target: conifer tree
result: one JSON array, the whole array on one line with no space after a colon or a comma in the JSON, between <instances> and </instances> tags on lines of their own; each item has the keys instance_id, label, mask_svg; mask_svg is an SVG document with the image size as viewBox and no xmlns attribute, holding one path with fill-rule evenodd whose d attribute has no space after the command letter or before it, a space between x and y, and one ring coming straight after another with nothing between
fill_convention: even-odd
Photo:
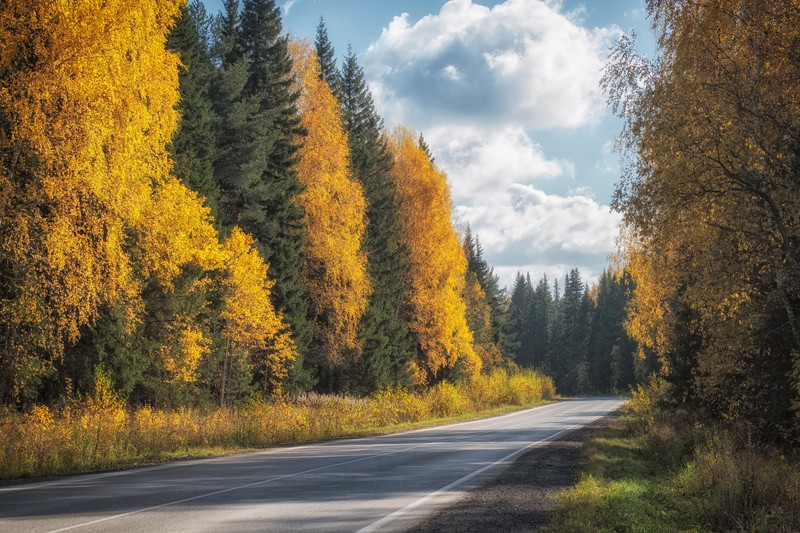
<instances>
[{"instance_id":1,"label":"conifer tree","mask_svg":"<svg viewBox=\"0 0 800 533\"><path fill-rule=\"evenodd\" d=\"M429 159L431 163L435 163L435 159L429 146L425 140L423 135L421 132L418 137L417 143L419 148L426 154Z\"/></svg>"},{"instance_id":2,"label":"conifer tree","mask_svg":"<svg viewBox=\"0 0 800 533\"><path fill-rule=\"evenodd\" d=\"M473 336L475 351L482 360L484 369L492 368L501 361L503 354L494 337L492 316L493 312L489 302L489 297L481 284L477 270L483 268L482 258L476 257L478 249L469 226L467 226L462 245L467 264L465 286L463 296L467 309L467 323Z\"/></svg>"},{"instance_id":3,"label":"conifer tree","mask_svg":"<svg viewBox=\"0 0 800 533\"><path fill-rule=\"evenodd\" d=\"M338 70L336 65L335 52L333 46L329 40L326 27L323 18L320 17L315 36L314 47L319 62L320 70L319 77L326 82L336 99L341 102L342 98L341 89L341 83Z\"/></svg>"},{"instance_id":4,"label":"conifer tree","mask_svg":"<svg viewBox=\"0 0 800 533\"><path fill-rule=\"evenodd\" d=\"M630 286L630 276L625 273L619 274L609 269L602 274L594 291L594 302L588 344L588 358L591 368L592 390L600 393L626 390L634 381L633 369L634 345L624 330L624 323L627 313L627 296Z\"/></svg>"},{"instance_id":5,"label":"conifer tree","mask_svg":"<svg viewBox=\"0 0 800 533\"><path fill-rule=\"evenodd\" d=\"M177 109L180 115L178 130L172 140L173 172L183 183L203 197L214 218L218 216L219 186L213 176L214 140L210 94L210 86L213 74L207 30L208 20L204 5L200 0L196 0L182 7L180 16L168 37L167 46L178 54L183 66L179 71L180 102Z\"/></svg>"},{"instance_id":6,"label":"conifer tree","mask_svg":"<svg viewBox=\"0 0 800 533\"><path fill-rule=\"evenodd\" d=\"M514 359L520 364L525 365L530 363L530 309L532 296L528 278L518 272L515 278L514 284L511 292L509 310L509 317L514 345L513 348Z\"/></svg>"},{"instance_id":7,"label":"conifer tree","mask_svg":"<svg viewBox=\"0 0 800 533\"><path fill-rule=\"evenodd\" d=\"M543 275L533 290L530 318L531 340L531 361L534 367L543 368L546 362L546 358L549 345L549 333L548 328L549 316L551 311L552 301L549 284L546 275Z\"/></svg>"},{"instance_id":8,"label":"conifer tree","mask_svg":"<svg viewBox=\"0 0 800 533\"><path fill-rule=\"evenodd\" d=\"M218 24L221 72L215 93L215 107L220 123L215 168L222 191L222 219L227 227L238 225L253 237L276 282L270 297L289 325L299 353L303 354L312 336L305 294L299 279L301 268L300 252L304 241L304 215L296 200L303 188L297 174L299 140L306 133L300 125L297 107L298 93L293 85L292 66L287 37L283 35L279 9L274 0L244 0L240 17L237 2L230 0L225 2L226 12ZM308 389L313 379L302 369L302 358L298 357L290 379L295 383L289 389Z\"/></svg>"},{"instance_id":9,"label":"conifer tree","mask_svg":"<svg viewBox=\"0 0 800 533\"><path fill-rule=\"evenodd\" d=\"M491 316L492 338L497 347L507 356L511 356L509 323L508 316L508 303L505 288L500 286L499 278L483 256L483 248L477 235L473 236L468 225L467 234L471 243L470 250L465 246L468 262L468 269L475 273L476 279L485 295L486 301L490 308Z\"/></svg>"},{"instance_id":10,"label":"conifer tree","mask_svg":"<svg viewBox=\"0 0 800 533\"><path fill-rule=\"evenodd\" d=\"M341 103L345 127L350 147L350 165L354 176L362 182L367 203L367 227L363 245L368 257L367 269L373 288L360 328L360 336L363 347L363 358L351 371L352 387L362 391L369 391L389 385L410 385L410 377L408 364L416 357L403 307L404 294L408 289L409 250L401 239L399 220L399 204L395 187L389 176L392 165L392 159L381 131L384 125L377 113L362 70L353 51L349 48L341 69Z\"/></svg>"},{"instance_id":11,"label":"conifer tree","mask_svg":"<svg viewBox=\"0 0 800 533\"><path fill-rule=\"evenodd\" d=\"M578 366L586 363L586 345L588 333L589 303L584 284L577 268L573 268L565 277L564 292L558 306L559 310L560 331L551 332L555 350L551 352L551 363L553 367L554 378L558 387L566 393L575 393L580 385L584 386L585 377L582 373L588 374L585 368Z\"/></svg>"},{"instance_id":12,"label":"conifer tree","mask_svg":"<svg viewBox=\"0 0 800 533\"><path fill-rule=\"evenodd\" d=\"M525 275L518 273L511 295L509 309L509 317L510 329L513 333L515 360L520 364L524 366L547 369L551 367L548 357L549 340L552 318L553 302L546 276L542 277L534 289L529 273Z\"/></svg>"}]
</instances>

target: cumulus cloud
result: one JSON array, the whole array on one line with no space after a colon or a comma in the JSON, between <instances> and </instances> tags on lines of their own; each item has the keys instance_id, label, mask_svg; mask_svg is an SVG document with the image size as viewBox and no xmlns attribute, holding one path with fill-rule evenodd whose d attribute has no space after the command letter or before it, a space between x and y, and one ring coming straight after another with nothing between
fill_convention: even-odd
<instances>
[{"instance_id":1,"label":"cumulus cloud","mask_svg":"<svg viewBox=\"0 0 800 533\"><path fill-rule=\"evenodd\" d=\"M423 131L439 166L449 175L457 222L470 224L481 240L487 259L494 265L503 282L510 285L517 270L560 280L571 267L579 267L588 281L603 270L608 252L613 251L619 216L597 199L591 189L578 181L572 160L549 156L537 139L554 129L568 130L597 123L605 111L598 83L609 42L619 33L615 28L588 29L582 25L580 12L565 13L558 0L507 0L491 8L465 0L447 0L438 12L412 22L406 13L395 17L365 54L365 69L378 108L389 124L402 123Z\"/></svg>"},{"instance_id":2,"label":"cumulus cloud","mask_svg":"<svg viewBox=\"0 0 800 533\"><path fill-rule=\"evenodd\" d=\"M524 265L540 265L531 271L532 275L557 273L561 276L571 267L580 267L585 275L601 272L607 260L607 254L614 250L620 216L591 197L580 194L560 195L548 194L531 185L513 184L495 194L488 196L480 203L459 203L454 210L457 220L469 222L474 232L478 234L487 251L487 256L503 276L505 282L510 283L508 276L519 270L525 271Z\"/></svg>"},{"instance_id":3,"label":"cumulus cloud","mask_svg":"<svg viewBox=\"0 0 800 533\"><path fill-rule=\"evenodd\" d=\"M576 183L573 165L568 161L548 158L541 147L519 126L509 125L493 129L453 125L431 129L426 135L438 165L448 173L455 210L455 217L462 224L469 223L480 238L489 261L496 266L503 282L511 283L517 270L525 271L530 266L532 275L551 274L561 276L572 267L580 267L585 276L601 272L608 252L613 251L620 215L611 212L609 207L597 201L591 188ZM566 185L564 194L545 193L541 188Z\"/></svg>"},{"instance_id":4,"label":"cumulus cloud","mask_svg":"<svg viewBox=\"0 0 800 533\"><path fill-rule=\"evenodd\" d=\"M529 183L537 180L548 179L572 174L571 162L548 159L544 154L541 146L532 140L520 126L510 125L493 129L471 126L448 125L433 128L424 133L435 154L437 163L450 175L452 192L455 202L479 202L515 183Z\"/></svg>"},{"instance_id":5,"label":"cumulus cloud","mask_svg":"<svg viewBox=\"0 0 800 533\"><path fill-rule=\"evenodd\" d=\"M366 52L365 64L377 103L389 122L402 122L426 127L441 120L452 122L476 121L498 124L511 120L525 127L542 129L581 126L596 119L603 109L598 86L600 72L610 39L618 34L614 29L586 29L579 24L576 15L562 12L559 3L540 0L509 0L490 8L465 0L450 0L444 4L438 14L429 15L412 23L407 14L396 16Z\"/></svg>"},{"instance_id":6,"label":"cumulus cloud","mask_svg":"<svg viewBox=\"0 0 800 533\"><path fill-rule=\"evenodd\" d=\"M530 185L513 184L501 192L488 198L486 203L470 205L462 204L456 206L456 215L459 219L468 221L484 239L491 242L494 250L500 253L511 251L529 258L554 252L573 252L583 254L604 254L614 249L614 242L621 217L591 197L579 195L564 196L548 194Z\"/></svg>"}]
</instances>

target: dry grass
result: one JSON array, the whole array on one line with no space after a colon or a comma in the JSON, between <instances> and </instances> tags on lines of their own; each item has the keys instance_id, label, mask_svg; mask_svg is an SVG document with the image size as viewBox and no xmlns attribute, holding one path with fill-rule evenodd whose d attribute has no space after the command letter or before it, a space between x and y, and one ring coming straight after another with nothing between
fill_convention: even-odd
<instances>
[{"instance_id":1,"label":"dry grass","mask_svg":"<svg viewBox=\"0 0 800 533\"><path fill-rule=\"evenodd\" d=\"M122 400L113 393L107 378L100 375L94 396L57 409L37 405L24 414L8 411L0 415L0 478L13 478L92 470L181 457L205 456L245 449L319 440L392 430L410 424L490 411L501 406L524 406L554 398L554 391L550 378L525 370L511 373L498 368L467 383L451 384L444 381L421 393L413 393L403 389L388 389L366 398L332 395L307 394L293 400L255 401L244 407L209 410L186 408L163 410L146 407L128 410Z\"/></svg>"},{"instance_id":2,"label":"dry grass","mask_svg":"<svg viewBox=\"0 0 800 533\"><path fill-rule=\"evenodd\" d=\"M597 531L710 531L781 532L800 531L800 462L786 458L774 445L753 441L747 427L734 424L709 423L682 413L664 409L659 399L665 392L663 382L654 382L636 391L625 415L597 433L585 446L587 463L579 483L565 495L549 531L562 532Z\"/></svg>"}]
</instances>

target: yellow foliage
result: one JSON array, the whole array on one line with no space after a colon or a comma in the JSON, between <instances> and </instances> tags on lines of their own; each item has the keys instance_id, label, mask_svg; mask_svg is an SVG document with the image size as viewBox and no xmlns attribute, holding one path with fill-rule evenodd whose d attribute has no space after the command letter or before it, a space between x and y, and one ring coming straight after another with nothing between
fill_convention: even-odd
<instances>
[{"instance_id":1,"label":"yellow foliage","mask_svg":"<svg viewBox=\"0 0 800 533\"><path fill-rule=\"evenodd\" d=\"M412 318L410 325L421 348L424 359L417 364L434 376L443 368L450 368L460 363L468 376L480 372L482 362L473 349L473 338L466 321L466 310L462 295L467 264L460 242L451 222L452 205L445 174L435 167L424 150L419 147L410 131L399 127L391 137L389 145L394 157L392 173L401 202L400 219L402 235L410 251L410 288L408 295Z\"/></svg>"},{"instance_id":2,"label":"yellow foliage","mask_svg":"<svg viewBox=\"0 0 800 533\"><path fill-rule=\"evenodd\" d=\"M274 283L267 278L268 267L253 246L253 239L236 226L224 245L226 255L226 275L223 283L225 308L221 315L224 324L223 333L227 344L226 357L247 357L254 368L263 371L269 382L264 385L279 393L281 380L287 376L291 363L296 357L296 349L281 315L276 312L269 299L270 290Z\"/></svg>"},{"instance_id":3,"label":"yellow foliage","mask_svg":"<svg viewBox=\"0 0 800 533\"><path fill-rule=\"evenodd\" d=\"M225 257L223 253L210 217L210 209L204 205L201 198L174 177L169 177L163 182L158 184L155 188L152 200L144 210L146 225L142 224L139 234L138 243L142 250L140 262L145 276L155 275L163 287L170 289L175 278L188 263L195 263L205 270L217 270L223 267Z\"/></svg>"},{"instance_id":4,"label":"yellow foliage","mask_svg":"<svg viewBox=\"0 0 800 533\"><path fill-rule=\"evenodd\" d=\"M177 345L178 353L174 355L168 347L161 347L166 352L162 355L166 369L172 377L172 381L176 382L191 383L195 381L197 369L203 357L210 351L211 341L204 337L203 333L197 326L187 325L181 330Z\"/></svg>"},{"instance_id":5,"label":"yellow foliage","mask_svg":"<svg viewBox=\"0 0 800 533\"><path fill-rule=\"evenodd\" d=\"M366 202L361 184L352 177L349 168L349 148L338 103L324 80L320 79L319 61L308 44L294 42L291 46L295 75L301 94L299 105L301 122L308 133L300 150L300 161L297 167L298 175L305 188L298 201L305 211L307 232L303 250L305 259L303 277L315 317L315 335L321 346L323 361L333 365L341 364L349 353L356 358L361 350L357 337L358 326L365 309L371 288L366 269L367 257L361 246L366 227Z\"/></svg>"},{"instance_id":6,"label":"yellow foliage","mask_svg":"<svg viewBox=\"0 0 800 533\"><path fill-rule=\"evenodd\" d=\"M174 131L177 118L175 107L178 100L177 57L165 50L165 36L179 10L181 0L110 0L101 4L87 0L56 1L8 0L0 8L0 114L3 118L0 137L0 248L15 295L0 304L0 327L8 337L7 354L17 367L45 371L50 365L48 359L31 365L32 354L46 352L50 359L59 357L65 341L76 341L81 328L95 318L101 305L129 304L128 315L134 320L139 287L126 246L130 234L150 224L143 215L150 212L153 195L170 173L170 162L166 148ZM25 386L26 376L21 373L13 386L17 395Z\"/></svg>"},{"instance_id":7,"label":"yellow foliage","mask_svg":"<svg viewBox=\"0 0 800 533\"><path fill-rule=\"evenodd\" d=\"M482 362L482 370L486 371L500 363L503 359L503 355L499 346L494 342L491 319L491 309L487 303L485 293L473 273L467 271L467 277L464 285L463 298L466 308L466 318L468 326L473 335L475 352Z\"/></svg>"},{"instance_id":8,"label":"yellow foliage","mask_svg":"<svg viewBox=\"0 0 800 533\"><path fill-rule=\"evenodd\" d=\"M94 395L58 412L43 406L34 406L26 416L0 411L0 478L5 478L85 470L105 466L129 464L173 456L174 452L206 454L245 447L259 447L357 434L394 425L469 412L478 412L504 405L529 405L540 400L553 398L552 381L530 370L510 371L495 369L490 373L477 376L471 380L455 384L443 382L427 391L416 394L400 388L386 389L366 398L309 394L290 402L280 397L269 402L262 398L252 401L243 408L220 408L209 412L185 407L175 410L162 410L146 406L127 411L112 389L108 375L97 373Z\"/></svg>"}]
</instances>

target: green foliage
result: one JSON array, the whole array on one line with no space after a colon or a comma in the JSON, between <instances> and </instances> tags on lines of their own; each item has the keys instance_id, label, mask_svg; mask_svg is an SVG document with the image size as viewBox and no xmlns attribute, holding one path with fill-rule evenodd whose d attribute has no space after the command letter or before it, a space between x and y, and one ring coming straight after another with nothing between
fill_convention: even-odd
<instances>
[{"instance_id":1,"label":"green foliage","mask_svg":"<svg viewBox=\"0 0 800 533\"><path fill-rule=\"evenodd\" d=\"M375 109L373 101L355 54L349 49L341 70L341 102L345 126L350 146L350 162L353 175L363 184L367 205L367 218L369 222L363 244L368 256L368 273L373 284L373 290L360 326L360 335L363 346L363 358L349 372L350 390L366 392L393 385L408 386L412 383L408 365L415 357L406 311L403 307L404 294L408 289L409 252L400 237L399 206L395 186L389 176L392 160L382 133L383 124Z\"/></svg>"},{"instance_id":2,"label":"green foliage","mask_svg":"<svg viewBox=\"0 0 800 533\"><path fill-rule=\"evenodd\" d=\"M167 46L178 54L183 66L179 73L180 101L178 108L180 118L178 130L173 138L172 151L175 175L203 198L210 209L213 218L217 219L220 192L218 183L214 177L213 167L215 143L210 95L211 80L214 74L210 53L209 19L202 1L195 0L182 8L180 17L168 37Z\"/></svg>"},{"instance_id":3,"label":"green foliage","mask_svg":"<svg viewBox=\"0 0 800 533\"><path fill-rule=\"evenodd\" d=\"M321 16L316 31L314 46L320 67L320 71L319 75L327 84L338 101L342 102L342 94L341 81L336 64L335 53L334 49L328 37L327 29Z\"/></svg>"},{"instance_id":4,"label":"green foliage","mask_svg":"<svg viewBox=\"0 0 800 533\"><path fill-rule=\"evenodd\" d=\"M541 369L554 377L559 391L566 394L608 393L624 391L637 382L639 374L643 376L651 369L646 361L637 361L636 343L630 339L624 327L627 317L628 301L635 288L629 275L625 272L619 273L609 270L603 273L595 286L584 285L577 269L572 269L566 277L562 296L556 283L552 292L546 276L542 277L534 288L528 275L517 274L508 306L509 328L515 343L513 347L516 362L522 366Z\"/></svg>"},{"instance_id":5,"label":"green foliage","mask_svg":"<svg viewBox=\"0 0 800 533\"><path fill-rule=\"evenodd\" d=\"M553 522L547 530L554 532L589 531L796 531L800 524L800 464L782 454L778 448L753 441L748 425L706 425L684 411L675 411L671 404L671 393L663 380L653 379L647 386L639 388L626 413L595 433L583 448L587 463L577 485L563 496Z\"/></svg>"},{"instance_id":6,"label":"green foliage","mask_svg":"<svg viewBox=\"0 0 800 533\"><path fill-rule=\"evenodd\" d=\"M297 174L299 141L305 133L300 124L297 103L299 95L293 86L292 67L287 38L283 35L279 9L273 0L246 0L239 15L237 2L226 2L226 14L218 20L216 52L219 67L213 94L218 127L218 141L215 171L222 194L221 222L227 228L237 225L255 237L261 255L270 265L270 275L277 282L271 294L272 302L291 327L292 335L301 357L310 342L311 334L305 290L300 281L301 263L300 251L303 245L305 230L304 214L296 199L303 189ZM299 356L290 375L289 390L307 390L314 381Z\"/></svg>"}]
</instances>

